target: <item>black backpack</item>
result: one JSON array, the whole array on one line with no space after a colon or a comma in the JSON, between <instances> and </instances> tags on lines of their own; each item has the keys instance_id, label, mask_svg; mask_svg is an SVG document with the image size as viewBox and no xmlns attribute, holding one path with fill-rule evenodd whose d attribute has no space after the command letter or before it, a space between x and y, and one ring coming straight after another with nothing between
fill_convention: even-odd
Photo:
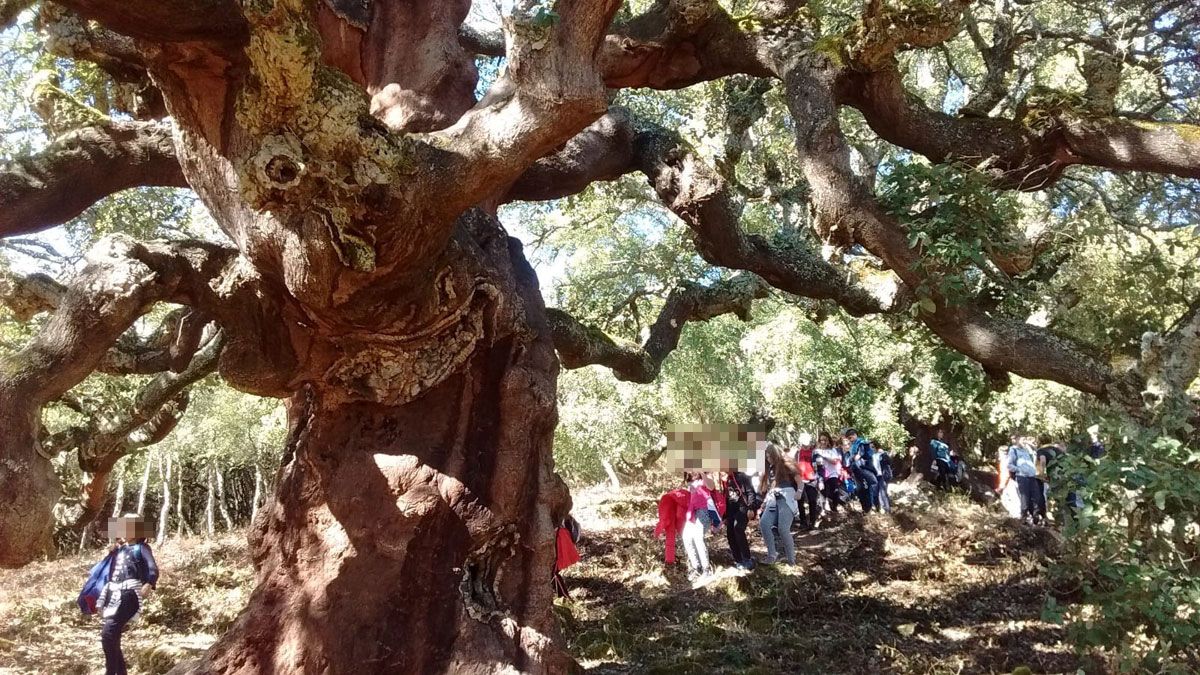
<instances>
[{"instance_id":1,"label":"black backpack","mask_svg":"<svg viewBox=\"0 0 1200 675\"><path fill-rule=\"evenodd\" d=\"M748 476L739 471L729 476L726 491L727 501L732 502L734 500L749 512L758 510L762 504L762 498L753 488Z\"/></svg>"}]
</instances>

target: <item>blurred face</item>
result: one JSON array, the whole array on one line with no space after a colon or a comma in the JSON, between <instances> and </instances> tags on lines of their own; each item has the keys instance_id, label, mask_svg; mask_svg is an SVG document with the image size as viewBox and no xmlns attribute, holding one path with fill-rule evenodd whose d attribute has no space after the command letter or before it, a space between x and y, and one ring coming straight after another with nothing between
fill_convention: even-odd
<instances>
[{"instance_id":1,"label":"blurred face","mask_svg":"<svg viewBox=\"0 0 1200 675\"><path fill-rule=\"evenodd\" d=\"M150 537L149 529L143 519L139 518L122 517L110 519L108 525L108 533L109 539L121 542Z\"/></svg>"},{"instance_id":2,"label":"blurred face","mask_svg":"<svg viewBox=\"0 0 1200 675\"><path fill-rule=\"evenodd\" d=\"M843 449L848 451L851 446L851 441L849 437L844 437L841 444Z\"/></svg>"},{"instance_id":3,"label":"blurred face","mask_svg":"<svg viewBox=\"0 0 1200 675\"><path fill-rule=\"evenodd\" d=\"M857 442L858 438L858 434L854 432L847 434L845 438L851 443Z\"/></svg>"},{"instance_id":4,"label":"blurred face","mask_svg":"<svg viewBox=\"0 0 1200 675\"><path fill-rule=\"evenodd\" d=\"M819 435L818 446L822 448L828 448L832 446L832 440L830 435L826 433L822 433Z\"/></svg>"}]
</instances>

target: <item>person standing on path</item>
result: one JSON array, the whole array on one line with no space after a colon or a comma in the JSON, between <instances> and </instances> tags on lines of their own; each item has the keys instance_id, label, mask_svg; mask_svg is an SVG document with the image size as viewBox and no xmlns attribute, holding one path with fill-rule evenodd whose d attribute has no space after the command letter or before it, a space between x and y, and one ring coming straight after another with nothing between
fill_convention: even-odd
<instances>
[{"instance_id":1,"label":"person standing on path","mask_svg":"<svg viewBox=\"0 0 1200 675\"><path fill-rule=\"evenodd\" d=\"M838 507L841 502L840 494L841 490L842 456L841 451L833 446L831 435L827 432L823 431L818 434L817 446L814 450L814 456L822 468L824 476L824 494L831 513L836 516Z\"/></svg>"},{"instance_id":2,"label":"person standing on path","mask_svg":"<svg viewBox=\"0 0 1200 675\"><path fill-rule=\"evenodd\" d=\"M1016 481L1020 496L1022 517L1030 523L1037 522L1044 510L1042 484L1038 477L1038 468L1036 456L1031 438L1021 435L1014 435L1013 444L1008 447L1007 464L1009 476ZM1001 485L1001 492L1005 486Z\"/></svg>"},{"instance_id":3,"label":"person standing on path","mask_svg":"<svg viewBox=\"0 0 1200 675\"><path fill-rule=\"evenodd\" d=\"M799 497L798 504L800 508L801 526L804 531L810 531L816 527L820 515L819 510L820 480L817 473L811 434L803 433L800 438L800 445L796 452L796 460ZM803 508L807 504L807 515Z\"/></svg>"},{"instance_id":4,"label":"person standing on path","mask_svg":"<svg viewBox=\"0 0 1200 675\"><path fill-rule=\"evenodd\" d=\"M155 559L146 539L150 529L142 518L135 514L129 514L109 521L109 535L116 543L108 579L97 602L97 609L102 619L101 643L105 658L105 675L126 675L127 669L121 646L122 633L141 608L142 603L156 586L159 572Z\"/></svg>"},{"instance_id":5,"label":"person standing on path","mask_svg":"<svg viewBox=\"0 0 1200 675\"><path fill-rule=\"evenodd\" d=\"M873 447L868 439L860 437L856 429L850 428L844 432L844 436L850 443L850 466L856 480L859 484L859 497L864 513L877 509L878 477L875 471Z\"/></svg>"},{"instance_id":6,"label":"person standing on path","mask_svg":"<svg viewBox=\"0 0 1200 675\"><path fill-rule=\"evenodd\" d=\"M755 491L750 477L732 462L727 466L724 487L726 499L726 534L731 554L737 567L746 570L752 569L754 564L746 533L750 513L756 513L759 506L759 496Z\"/></svg>"},{"instance_id":7,"label":"person standing on path","mask_svg":"<svg viewBox=\"0 0 1200 675\"><path fill-rule=\"evenodd\" d=\"M799 510L796 500L797 482L797 470L794 452L780 449L773 443L769 443L766 450L767 474L760 487L760 494L763 498L764 502L759 515L761 532L768 554L764 564L775 564L778 560L778 554L776 549L774 529L778 529L778 535L782 542L784 556L789 564L795 564L795 541L790 528Z\"/></svg>"}]
</instances>

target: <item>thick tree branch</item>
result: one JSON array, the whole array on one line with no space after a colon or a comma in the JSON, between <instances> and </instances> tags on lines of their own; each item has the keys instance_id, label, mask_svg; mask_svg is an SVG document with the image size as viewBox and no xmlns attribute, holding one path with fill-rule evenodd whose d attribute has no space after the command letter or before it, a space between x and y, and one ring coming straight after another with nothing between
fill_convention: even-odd
<instances>
[{"instance_id":1,"label":"thick tree branch","mask_svg":"<svg viewBox=\"0 0 1200 675\"><path fill-rule=\"evenodd\" d=\"M539 201L559 198L579 193L593 182L613 180L633 170L633 130L629 114L624 108L611 108L607 113L566 143L556 152L540 159L527 169L509 189L502 201Z\"/></svg>"},{"instance_id":2,"label":"thick tree branch","mask_svg":"<svg viewBox=\"0 0 1200 675\"><path fill-rule=\"evenodd\" d=\"M659 0L650 9L621 26L606 38L598 58L606 85L613 88L644 87L659 89L675 89L737 73L760 76L768 74L756 55L757 41L753 34L745 32L716 0Z\"/></svg>"},{"instance_id":3,"label":"thick tree branch","mask_svg":"<svg viewBox=\"0 0 1200 675\"><path fill-rule=\"evenodd\" d=\"M454 217L466 209L495 195L495 185L510 185L536 160L545 156L600 117L607 110L603 83L595 65L596 51L619 3L613 0L561 0L553 6L558 17L545 26L537 17L533 0L521 0L505 19L507 65L505 73L495 82L483 100L449 128L431 135L441 157L429 158L459 178L454 185L428 186L437 194L445 193L443 201Z\"/></svg>"},{"instance_id":4,"label":"thick tree branch","mask_svg":"<svg viewBox=\"0 0 1200 675\"><path fill-rule=\"evenodd\" d=\"M38 314L56 309L67 288L47 275L38 273L22 276L0 271L0 302L9 308L18 320L24 322Z\"/></svg>"},{"instance_id":5,"label":"thick tree branch","mask_svg":"<svg viewBox=\"0 0 1200 675\"><path fill-rule=\"evenodd\" d=\"M155 301L206 303L215 292L209 283L232 261L231 251L214 245L194 242L138 244L124 236L112 235L94 246L53 315L32 342L14 356L0 361L0 408L6 412L0 419L0 491L7 496L0 509L0 565L20 565L48 544L53 521L50 509L59 496L58 484L39 438L41 407L72 388L97 367L110 345Z\"/></svg>"},{"instance_id":6,"label":"thick tree branch","mask_svg":"<svg viewBox=\"0 0 1200 675\"><path fill-rule=\"evenodd\" d=\"M615 108L557 153L541 160L514 184L505 199L551 199L575 193L595 180L607 180L636 169L646 175L662 202L689 226L700 255L710 264L752 272L780 290L815 299L833 300L856 316L886 311L881 301L848 280L844 271L839 271L815 253L796 243L777 244L762 236L744 232L740 226L741 207L725 177L708 165L676 133L647 122L634 122L626 110Z\"/></svg>"},{"instance_id":7,"label":"thick tree branch","mask_svg":"<svg viewBox=\"0 0 1200 675\"><path fill-rule=\"evenodd\" d=\"M794 49L781 51L779 68L784 80L787 104L796 123L796 142L801 168L812 190L813 202L818 214L818 226L826 236L848 237L884 261L910 287L927 289L935 311L920 313L923 322L955 349L995 371L1014 372L1034 379L1050 379L1104 398L1116 380L1111 368L1078 350L1074 345L1024 322L989 315L970 305L952 304L939 294L937 277L932 277L920 263L920 251L909 247L904 228L881 209L873 197L851 173L848 147L837 122L837 107L832 93L839 69L825 57Z\"/></svg>"},{"instance_id":8,"label":"thick tree branch","mask_svg":"<svg viewBox=\"0 0 1200 675\"><path fill-rule=\"evenodd\" d=\"M743 30L716 0L658 0L644 13L615 27L604 39L596 58L605 84L611 88L633 88L676 89L738 73L764 76L769 74L756 55L756 35ZM472 53L494 57L505 56L504 37L498 32L487 32L465 24L459 31L459 42Z\"/></svg>"},{"instance_id":9,"label":"thick tree branch","mask_svg":"<svg viewBox=\"0 0 1200 675\"><path fill-rule=\"evenodd\" d=\"M200 346L203 334L210 320L207 314L189 307L181 307L169 313L157 327L153 334L144 340L132 332L126 332L107 353L98 367L100 371L111 374L148 374L166 371L181 372L188 364Z\"/></svg>"},{"instance_id":10,"label":"thick tree branch","mask_svg":"<svg viewBox=\"0 0 1200 675\"><path fill-rule=\"evenodd\" d=\"M690 284L674 290L668 297L644 344L640 346L611 338L598 329L585 325L564 311L553 308L547 309L549 322L556 350L564 367L570 369L593 365L602 365L611 369L619 380L643 383L652 382L657 376L666 357L676 348L684 326L687 322L704 321L731 312L743 320L748 320L752 301L766 297L769 288L762 280L751 274L740 274L731 279L708 286Z\"/></svg>"},{"instance_id":11,"label":"thick tree branch","mask_svg":"<svg viewBox=\"0 0 1200 675\"><path fill-rule=\"evenodd\" d=\"M138 119L161 119L167 115L162 95L149 76L146 59L134 39L110 30L58 5L47 2L40 4L37 25L46 36L43 45L47 52L66 58L91 62L107 73L114 81L113 95L109 103L112 108L129 114Z\"/></svg>"},{"instance_id":12,"label":"thick tree branch","mask_svg":"<svg viewBox=\"0 0 1200 675\"><path fill-rule=\"evenodd\" d=\"M855 316L886 311L880 300L847 280L845 272L839 271L815 253L798 244L778 245L759 235L746 233L740 226L741 209L725 179L704 161L672 131L647 123L642 126L635 139L635 156L638 167L647 177L661 200L691 228L701 257L712 264L753 272L778 289L808 298L833 300Z\"/></svg>"},{"instance_id":13,"label":"thick tree branch","mask_svg":"<svg viewBox=\"0 0 1200 675\"><path fill-rule=\"evenodd\" d=\"M150 42L206 42L233 45L243 44L248 37L247 26L239 4L234 0L54 0L59 4L69 8L89 19L94 20L121 34Z\"/></svg>"},{"instance_id":14,"label":"thick tree branch","mask_svg":"<svg viewBox=\"0 0 1200 675\"><path fill-rule=\"evenodd\" d=\"M37 154L20 158L0 166L0 238L34 232L58 225L77 216L101 198L128 188L148 185L187 187L175 153L170 125L156 122L129 122L113 120L103 124L79 129L61 137Z\"/></svg>"},{"instance_id":15,"label":"thick tree branch","mask_svg":"<svg viewBox=\"0 0 1200 675\"><path fill-rule=\"evenodd\" d=\"M220 354L224 344L223 337L218 333L211 337L206 345L196 353L187 367L178 373L167 372L159 375L143 386L131 407L122 411L116 418L103 420L93 425L84 439L77 447L82 469L92 473L93 462L108 462L108 456L119 450L129 451L145 445L144 441L161 432L162 419L152 428L148 427L162 411L165 406L201 379L216 371Z\"/></svg>"},{"instance_id":16,"label":"thick tree branch","mask_svg":"<svg viewBox=\"0 0 1200 675\"><path fill-rule=\"evenodd\" d=\"M97 367L99 371L115 375L159 373L165 371L180 372L186 367L199 347L203 333L210 320L206 314L190 307L180 307L167 314L149 337L142 339L133 328L125 332L108 351ZM0 303L8 307L19 321L27 321L37 314L56 310L69 289L50 277L39 273L23 276L0 272Z\"/></svg>"}]
</instances>

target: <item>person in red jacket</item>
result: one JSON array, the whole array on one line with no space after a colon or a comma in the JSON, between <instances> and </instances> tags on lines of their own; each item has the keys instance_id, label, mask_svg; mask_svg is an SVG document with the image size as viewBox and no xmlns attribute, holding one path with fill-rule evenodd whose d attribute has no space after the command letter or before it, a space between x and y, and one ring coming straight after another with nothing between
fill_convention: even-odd
<instances>
[{"instance_id":1,"label":"person in red jacket","mask_svg":"<svg viewBox=\"0 0 1200 675\"><path fill-rule=\"evenodd\" d=\"M675 553L676 545L676 540L681 531L685 516L690 492L685 488L668 491L659 498L659 517L654 534L656 538L665 538L665 548L664 559L667 564L674 564L676 559Z\"/></svg>"},{"instance_id":2,"label":"person in red jacket","mask_svg":"<svg viewBox=\"0 0 1200 675\"><path fill-rule=\"evenodd\" d=\"M800 510L799 514L802 529L806 531L812 530L816 526L820 513L819 508L820 479L815 468L812 437L809 433L803 433L800 437L801 444L797 451L796 457L797 475L800 492L798 503ZM807 515L803 510L807 503Z\"/></svg>"}]
</instances>

